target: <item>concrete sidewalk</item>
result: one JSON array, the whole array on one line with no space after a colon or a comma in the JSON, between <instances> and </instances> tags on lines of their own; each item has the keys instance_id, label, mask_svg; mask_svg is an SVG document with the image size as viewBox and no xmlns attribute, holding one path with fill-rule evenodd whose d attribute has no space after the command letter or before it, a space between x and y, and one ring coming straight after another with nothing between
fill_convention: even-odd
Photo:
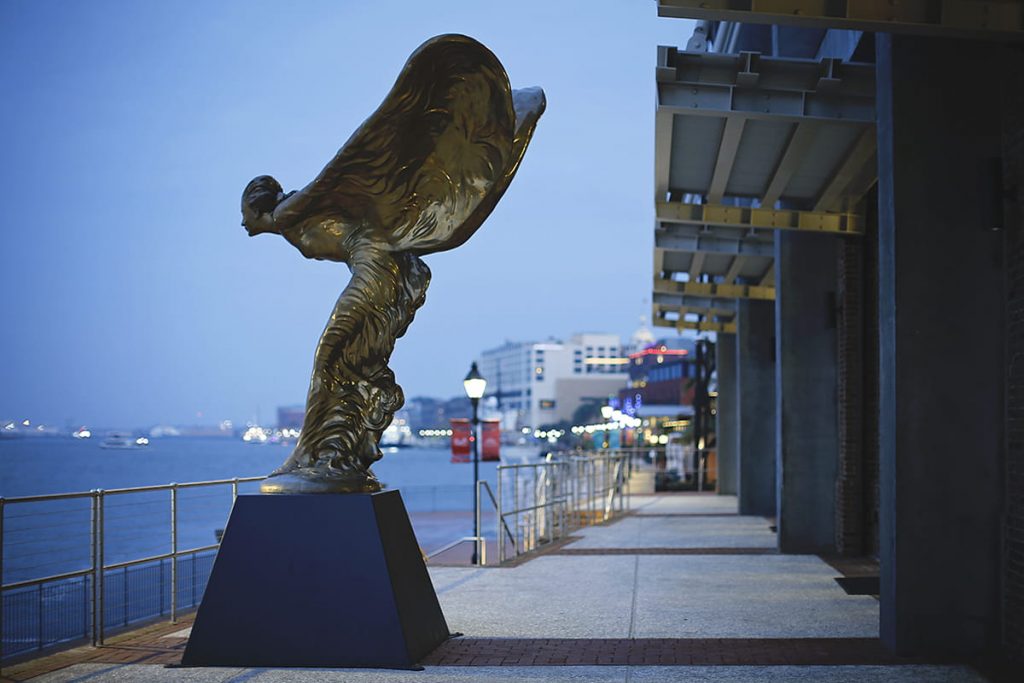
<instances>
[{"instance_id":1,"label":"concrete sidewalk","mask_svg":"<svg viewBox=\"0 0 1024 683\"><path fill-rule=\"evenodd\" d=\"M632 497L633 514L612 523L581 530L573 542L512 568L432 567L430 572L450 629L466 634L443 645L426 659L426 671L258 669L168 669L159 664L130 664L98 661L75 663L32 680L53 681L388 681L792 681L983 681L970 667L904 661L887 654L878 641L878 601L870 596L847 595L833 579L840 573L817 556L778 555L768 519L736 516L736 498L706 494L664 494ZM166 652L181 650L186 632L168 632L154 641L164 643ZM174 661L174 655L161 655L155 662Z\"/></svg>"}]
</instances>

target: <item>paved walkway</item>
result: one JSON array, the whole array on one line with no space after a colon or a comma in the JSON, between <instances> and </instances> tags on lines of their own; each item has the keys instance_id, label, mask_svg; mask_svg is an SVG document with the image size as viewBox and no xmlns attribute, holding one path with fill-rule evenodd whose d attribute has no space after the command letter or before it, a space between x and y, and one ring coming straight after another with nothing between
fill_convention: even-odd
<instances>
[{"instance_id":1,"label":"paved walkway","mask_svg":"<svg viewBox=\"0 0 1024 683\"><path fill-rule=\"evenodd\" d=\"M448 641L427 658L425 671L265 669L182 669L163 666L178 661L187 638L187 621L177 625L160 624L125 636L100 649L83 648L4 670L16 680L73 681L333 681L638 681L981 681L986 679L966 666L896 659L878 641L878 601L872 596L847 595L834 580L841 572L816 556L778 555L768 519L737 516L735 498L710 494L667 494L633 497L633 514L609 524L580 530L575 541L512 568L431 567L430 572L450 629L466 636Z\"/></svg>"}]
</instances>

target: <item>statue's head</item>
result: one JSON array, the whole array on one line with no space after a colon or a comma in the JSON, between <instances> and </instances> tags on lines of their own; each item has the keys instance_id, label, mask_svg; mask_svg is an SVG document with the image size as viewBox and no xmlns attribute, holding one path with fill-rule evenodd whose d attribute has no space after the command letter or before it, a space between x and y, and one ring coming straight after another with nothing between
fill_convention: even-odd
<instances>
[{"instance_id":1,"label":"statue's head","mask_svg":"<svg viewBox=\"0 0 1024 683\"><path fill-rule=\"evenodd\" d=\"M283 189L276 179L267 175L255 177L246 187L242 194L241 208L243 219L242 223L250 236L268 232L278 233L274 225L273 214L275 208L284 196Z\"/></svg>"}]
</instances>

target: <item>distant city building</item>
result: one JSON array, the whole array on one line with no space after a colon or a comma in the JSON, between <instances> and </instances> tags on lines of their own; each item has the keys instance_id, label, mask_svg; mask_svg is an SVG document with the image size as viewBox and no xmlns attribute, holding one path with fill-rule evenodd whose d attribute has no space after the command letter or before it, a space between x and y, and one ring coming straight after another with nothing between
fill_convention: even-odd
<instances>
[{"instance_id":1,"label":"distant city building","mask_svg":"<svg viewBox=\"0 0 1024 683\"><path fill-rule=\"evenodd\" d=\"M615 393L629 381L621 339L615 334L582 333L573 335L565 342L553 339L542 342L507 342L501 346L482 352L479 363L480 372L488 381L485 405L501 419L502 428L506 430L529 428L571 420L574 412L582 402L605 399Z\"/></svg>"},{"instance_id":2,"label":"distant city building","mask_svg":"<svg viewBox=\"0 0 1024 683\"><path fill-rule=\"evenodd\" d=\"M303 424L305 413L305 405L288 406L278 407L277 412L277 427L280 429L290 429L301 430Z\"/></svg>"},{"instance_id":3,"label":"distant city building","mask_svg":"<svg viewBox=\"0 0 1024 683\"><path fill-rule=\"evenodd\" d=\"M447 399L420 396L407 399L402 412L414 434L422 430L449 429L451 418L468 418L471 414L471 406L468 398L464 396Z\"/></svg>"},{"instance_id":4,"label":"distant city building","mask_svg":"<svg viewBox=\"0 0 1024 683\"><path fill-rule=\"evenodd\" d=\"M696 340L686 337L659 340L629 355L629 386L618 391L619 408L629 415L650 416L650 409L668 410L667 415L686 411L692 406L695 374L694 360Z\"/></svg>"}]
</instances>

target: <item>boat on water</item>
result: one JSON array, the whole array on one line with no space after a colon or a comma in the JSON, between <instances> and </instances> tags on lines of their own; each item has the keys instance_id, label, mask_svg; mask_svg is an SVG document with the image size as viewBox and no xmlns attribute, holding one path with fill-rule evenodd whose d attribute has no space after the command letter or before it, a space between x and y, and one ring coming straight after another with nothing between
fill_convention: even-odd
<instances>
[{"instance_id":1,"label":"boat on water","mask_svg":"<svg viewBox=\"0 0 1024 683\"><path fill-rule=\"evenodd\" d=\"M130 433L120 432L109 432L99 446L105 449L136 449L145 447L149 445L149 439L145 437L136 437Z\"/></svg>"},{"instance_id":2,"label":"boat on water","mask_svg":"<svg viewBox=\"0 0 1024 683\"><path fill-rule=\"evenodd\" d=\"M405 420L396 420L384 430L380 438L379 443L380 447L399 448L413 446L413 434L411 429L408 425Z\"/></svg>"}]
</instances>

